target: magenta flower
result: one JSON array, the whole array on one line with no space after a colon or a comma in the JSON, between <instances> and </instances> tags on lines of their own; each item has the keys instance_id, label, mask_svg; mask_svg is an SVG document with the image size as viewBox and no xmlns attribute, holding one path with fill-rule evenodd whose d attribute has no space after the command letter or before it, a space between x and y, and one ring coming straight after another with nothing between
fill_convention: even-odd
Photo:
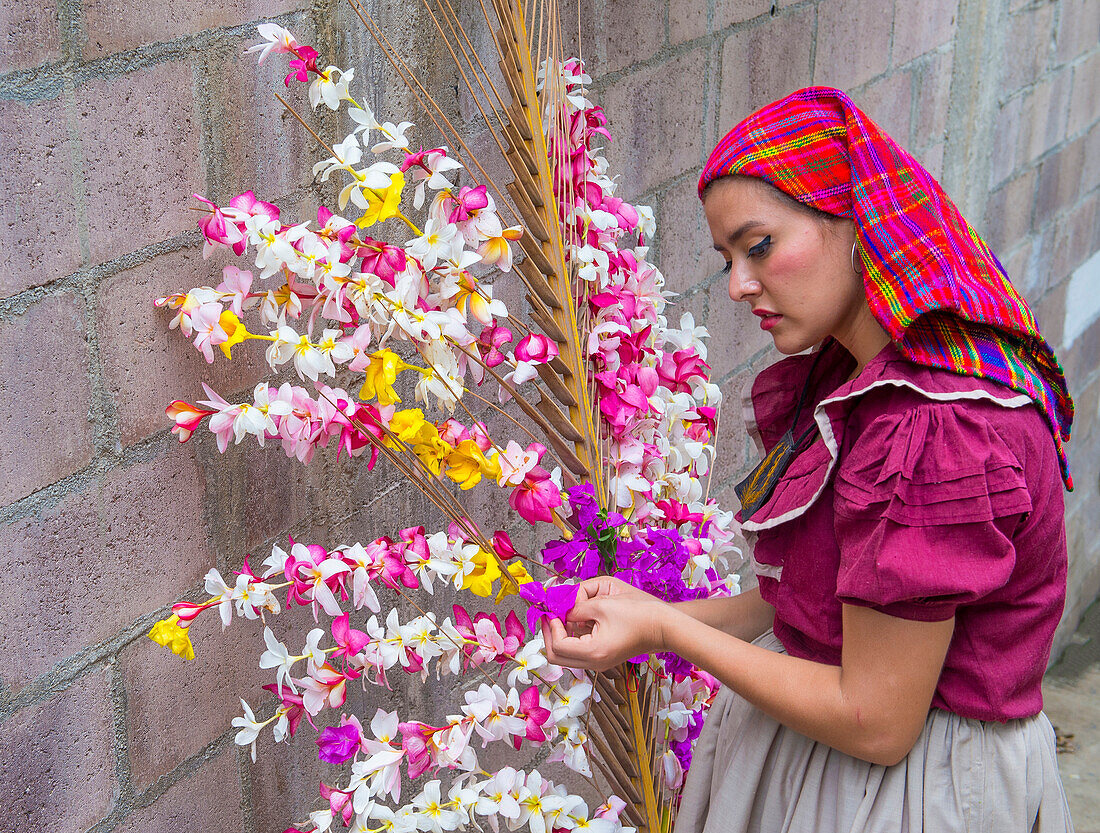
<instances>
[{"instance_id":1,"label":"magenta flower","mask_svg":"<svg viewBox=\"0 0 1100 833\"><path fill-rule=\"evenodd\" d=\"M550 616L564 622L575 605L579 587L577 584L563 584L547 587L536 581L532 581L520 586L520 596L530 604L527 613L528 626L532 633L536 632L543 617Z\"/></svg>"},{"instance_id":2,"label":"magenta flower","mask_svg":"<svg viewBox=\"0 0 1100 833\"><path fill-rule=\"evenodd\" d=\"M406 269L407 261L405 251L400 247L387 244L367 237L364 241L364 245L357 249L356 254L362 258L361 270L367 273L374 274L392 287L395 286L395 276Z\"/></svg>"},{"instance_id":3,"label":"magenta flower","mask_svg":"<svg viewBox=\"0 0 1100 833\"><path fill-rule=\"evenodd\" d=\"M540 705L540 694L537 686L533 685L520 694L519 700L521 710L518 715L524 719L526 724L525 739L540 743L546 740L546 734L541 727L550 719L551 711ZM521 739L517 734L513 740L515 748L520 749Z\"/></svg>"},{"instance_id":4,"label":"magenta flower","mask_svg":"<svg viewBox=\"0 0 1100 833\"><path fill-rule=\"evenodd\" d=\"M503 561L507 561L513 558L517 555L509 535L506 532L497 530L492 537L492 542L497 553Z\"/></svg>"},{"instance_id":5,"label":"magenta flower","mask_svg":"<svg viewBox=\"0 0 1100 833\"><path fill-rule=\"evenodd\" d=\"M359 653L370 641L370 637L364 632L349 627L350 614L345 612L333 620L331 628L332 636L339 649L334 652L334 656L344 656L347 660Z\"/></svg>"},{"instance_id":6,"label":"magenta flower","mask_svg":"<svg viewBox=\"0 0 1100 833\"><path fill-rule=\"evenodd\" d=\"M414 780L434 764L432 752L434 745L434 734L444 727L436 728L420 722L407 722L399 724L399 729L402 735L402 747L405 751L408 759L408 776Z\"/></svg>"},{"instance_id":7,"label":"magenta flower","mask_svg":"<svg viewBox=\"0 0 1100 833\"><path fill-rule=\"evenodd\" d=\"M225 214L217 205L197 194L191 195L212 208L211 213L203 216L199 221L199 226L204 238L203 255L205 259L215 249L223 246L232 248L235 254L239 255L243 253L246 245L245 236L236 223Z\"/></svg>"},{"instance_id":8,"label":"magenta flower","mask_svg":"<svg viewBox=\"0 0 1100 833\"><path fill-rule=\"evenodd\" d=\"M505 355L499 348L513 340L513 334L511 330L504 326L493 324L482 329L477 344L485 363L490 369L502 364L505 360Z\"/></svg>"},{"instance_id":9,"label":"magenta flower","mask_svg":"<svg viewBox=\"0 0 1100 833\"><path fill-rule=\"evenodd\" d=\"M327 763L336 764L341 764L352 758L359 749L360 741L360 734L358 728L351 724L338 727L327 727L322 730L316 741L319 751L319 759Z\"/></svg>"},{"instance_id":10,"label":"magenta flower","mask_svg":"<svg viewBox=\"0 0 1100 833\"><path fill-rule=\"evenodd\" d=\"M285 86L289 87L292 78L304 83L309 81L309 71L319 75L321 74L316 62L318 57L317 51L311 47L306 45L297 47L296 53L298 57L289 61L289 65L294 71L288 74L284 81Z\"/></svg>"},{"instance_id":11,"label":"magenta flower","mask_svg":"<svg viewBox=\"0 0 1100 833\"><path fill-rule=\"evenodd\" d=\"M489 203L486 185L482 185L474 187L463 186L456 196L449 197L447 201L455 203L450 209L447 219L448 223L456 224L468 220L472 213L487 207Z\"/></svg>"},{"instance_id":12,"label":"magenta flower","mask_svg":"<svg viewBox=\"0 0 1100 833\"><path fill-rule=\"evenodd\" d=\"M515 355L518 360L528 362L542 364L550 361L559 355L557 344L547 336L535 333L530 333L517 344L515 351Z\"/></svg>"}]
</instances>

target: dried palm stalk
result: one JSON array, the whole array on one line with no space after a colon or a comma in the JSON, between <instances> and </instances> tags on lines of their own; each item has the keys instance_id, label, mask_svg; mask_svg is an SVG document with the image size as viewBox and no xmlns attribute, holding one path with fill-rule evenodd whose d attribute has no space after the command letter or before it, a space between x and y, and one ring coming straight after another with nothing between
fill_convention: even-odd
<instances>
[{"instance_id":1,"label":"dried palm stalk","mask_svg":"<svg viewBox=\"0 0 1100 833\"><path fill-rule=\"evenodd\" d=\"M536 403L509 388L522 412L538 427L561 463L577 479L590 481L604 503L608 486L584 348L586 342L584 282L576 279L577 264L570 257L571 233L559 217L559 201L569 199L573 179L567 174L568 158L551 158L548 147L567 148L564 138L567 126L558 118L563 90L557 83L540 84L540 66L557 67L563 59L559 10L555 0L477 0L496 49L497 76L479 55L450 0L421 0L476 105L512 178L500 188L424 85L360 0L347 0L370 34L477 184L486 185L523 228L516 273L526 286L531 320L558 345L559 357L538 370L544 387ZM591 757L610 789L629 802L624 814L638 829L654 833L671 827L673 810L661 807L660 773L656 769L663 742L656 735L656 692L648 676L627 664L595 680L601 699L594 704Z\"/></svg>"}]
</instances>

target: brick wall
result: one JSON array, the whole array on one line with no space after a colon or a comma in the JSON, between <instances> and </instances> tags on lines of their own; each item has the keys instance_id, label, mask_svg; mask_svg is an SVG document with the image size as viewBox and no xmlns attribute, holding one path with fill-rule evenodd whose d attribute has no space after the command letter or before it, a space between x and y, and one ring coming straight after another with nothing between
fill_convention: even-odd
<instances>
[{"instance_id":1,"label":"brick wall","mask_svg":"<svg viewBox=\"0 0 1100 833\"><path fill-rule=\"evenodd\" d=\"M228 572L287 533L331 544L388 532L392 516L430 517L419 500L386 472L368 473L327 456L308 468L290 464L279 451L241 447L220 458L207 436L180 447L167 431L162 407L173 398L197 396L199 380L245 391L264 373L255 353L229 371L206 364L166 326L150 299L171 290L213 280L219 266L203 259L187 198L194 190L222 200L249 186L286 208L309 210L320 196L308 174L313 146L269 98L281 66L274 60L260 72L239 54L254 38L254 22L273 16L357 71L373 105L389 117L414 112L391 73L335 0L234 0L213 6L156 0L11 0L0 9L0 147L4 148L0 237L0 555L7 590L0 626L0 829L16 831L276 831L310 807L318 765L310 748L285 748L254 766L233 745L227 724L260 672L196 624L199 659L185 668L142 637L174 598L196 592L211 565ZM693 189L698 167L722 132L755 107L810 82L841 86L934 172L1002 257L1064 361L1079 411L1071 451L1078 489L1066 499L1071 553L1070 595L1061 640L1100 587L1100 7L1094 0L928 0L917 10L906 0L811 0L771 3L760 0L583 0L581 46L616 139L608 154L630 197L655 205L663 230L657 258L683 305L711 327L713 369L730 396L776 356L767 338L729 301ZM405 4L378 0L372 5L392 32L414 46L418 63L442 101L477 133L470 103L458 94L423 13ZM751 462L743 432L732 417L724 421L713 490L733 506L732 484ZM421 694L398 690L393 701Z\"/></svg>"}]
</instances>

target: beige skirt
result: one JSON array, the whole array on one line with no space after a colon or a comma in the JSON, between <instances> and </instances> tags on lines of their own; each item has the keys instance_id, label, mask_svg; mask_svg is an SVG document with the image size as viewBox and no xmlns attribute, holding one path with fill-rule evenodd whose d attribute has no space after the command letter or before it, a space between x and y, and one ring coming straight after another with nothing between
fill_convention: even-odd
<instances>
[{"instance_id":1,"label":"beige skirt","mask_svg":"<svg viewBox=\"0 0 1100 833\"><path fill-rule=\"evenodd\" d=\"M724 687L717 696L700 736L683 793L674 833L940 833L1064 833L1073 829L1058 770L1054 731L1044 714L1003 724L965 718L940 710L931 710L922 734L905 760L891 767L867 763L790 730ZM779 640L769 631L755 643L783 653Z\"/></svg>"}]
</instances>

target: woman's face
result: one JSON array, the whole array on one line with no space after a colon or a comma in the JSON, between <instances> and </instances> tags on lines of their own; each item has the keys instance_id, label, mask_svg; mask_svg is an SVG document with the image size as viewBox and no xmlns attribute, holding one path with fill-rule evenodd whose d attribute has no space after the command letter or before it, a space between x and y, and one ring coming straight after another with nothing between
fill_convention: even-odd
<instances>
[{"instance_id":1,"label":"woman's face","mask_svg":"<svg viewBox=\"0 0 1100 833\"><path fill-rule=\"evenodd\" d=\"M731 299L748 303L763 329L770 333L778 350L786 355L801 352L832 335L863 363L854 346L872 319L860 276L853 270L851 253L856 234L852 222L841 219L829 224L788 205L767 182L732 176L715 182L706 192L704 210L711 232L715 249L726 259Z\"/></svg>"}]
</instances>

